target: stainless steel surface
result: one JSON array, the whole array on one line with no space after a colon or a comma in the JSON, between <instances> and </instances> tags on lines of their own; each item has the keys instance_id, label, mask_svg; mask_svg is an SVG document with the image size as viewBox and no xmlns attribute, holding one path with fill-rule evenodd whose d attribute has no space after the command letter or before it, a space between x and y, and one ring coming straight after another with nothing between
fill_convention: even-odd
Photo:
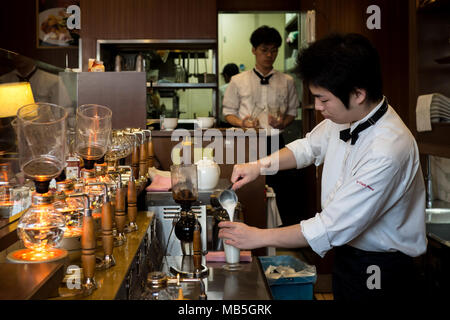
<instances>
[{"instance_id":1,"label":"stainless steel surface","mask_svg":"<svg viewBox=\"0 0 450 320\"><path fill-rule=\"evenodd\" d=\"M272 297L261 267L257 258L253 256L253 262L241 263L242 267L241 270L232 272L228 271L223 268L225 262L210 262L205 264L209 269L209 275L203 280L205 287L208 300L270 300ZM200 285L196 283L182 283L183 295L189 299L198 299L200 292ZM170 274L169 267L181 268L182 256L168 256L163 258L163 272Z\"/></svg>"},{"instance_id":2,"label":"stainless steel surface","mask_svg":"<svg viewBox=\"0 0 450 320\"><path fill-rule=\"evenodd\" d=\"M219 194L218 199L219 202L223 208L226 208L225 203L228 202L232 203L236 205L238 201L238 198L234 190L230 189L225 189ZM230 219L233 219L235 217L230 217Z\"/></svg>"},{"instance_id":3,"label":"stainless steel surface","mask_svg":"<svg viewBox=\"0 0 450 320\"><path fill-rule=\"evenodd\" d=\"M213 39L188 39L184 40L168 39L107 39L109 40L102 39L98 39L96 45L97 51L96 59L101 61L100 50L101 44L215 44L218 42ZM215 66L214 67L215 70Z\"/></svg>"},{"instance_id":4,"label":"stainless steel surface","mask_svg":"<svg viewBox=\"0 0 450 320\"><path fill-rule=\"evenodd\" d=\"M173 199L171 190L166 192L146 192L146 206L150 207L161 206L178 206ZM214 192L218 190L222 190L228 187L230 182L226 179L220 179L215 189L207 190L198 190L198 198L194 205L195 206L210 205L210 197Z\"/></svg>"},{"instance_id":5,"label":"stainless steel surface","mask_svg":"<svg viewBox=\"0 0 450 320\"><path fill-rule=\"evenodd\" d=\"M427 167L426 186L427 187L426 194L426 207L428 208L432 208L433 204L433 190L432 185L433 185L432 181L431 164L431 155L428 155L426 156L427 160Z\"/></svg>"},{"instance_id":6,"label":"stainless steel surface","mask_svg":"<svg viewBox=\"0 0 450 320\"><path fill-rule=\"evenodd\" d=\"M450 247L450 208L426 208L426 231L428 236L445 245Z\"/></svg>"},{"instance_id":7,"label":"stainless steel surface","mask_svg":"<svg viewBox=\"0 0 450 320\"><path fill-rule=\"evenodd\" d=\"M427 208L426 211L426 222L427 224L431 223L436 224L450 224L450 208Z\"/></svg>"}]
</instances>

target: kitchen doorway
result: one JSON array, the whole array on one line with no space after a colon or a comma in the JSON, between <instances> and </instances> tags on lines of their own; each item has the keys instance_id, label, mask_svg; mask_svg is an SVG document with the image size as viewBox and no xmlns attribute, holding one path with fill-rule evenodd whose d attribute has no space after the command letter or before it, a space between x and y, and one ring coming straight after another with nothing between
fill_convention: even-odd
<instances>
[{"instance_id":1,"label":"kitchen doorway","mask_svg":"<svg viewBox=\"0 0 450 320\"><path fill-rule=\"evenodd\" d=\"M267 25L278 30L282 38L282 43L279 49L277 58L274 64L274 68L279 71L289 74L294 78L296 85L298 97L301 99L303 90L302 83L298 77L294 72L296 65L297 54L303 43L300 29L302 17L301 12L243 12L241 13L219 13L218 18L218 56L219 88L223 88L225 81L221 73L225 65L229 63L235 63L239 68L240 72L253 69L255 62L255 58L251 51L250 37L252 32L259 27L263 25ZM301 136L301 123L302 113L300 107L296 119L283 133L286 143L295 140ZM219 93L219 106L223 97Z\"/></svg>"}]
</instances>

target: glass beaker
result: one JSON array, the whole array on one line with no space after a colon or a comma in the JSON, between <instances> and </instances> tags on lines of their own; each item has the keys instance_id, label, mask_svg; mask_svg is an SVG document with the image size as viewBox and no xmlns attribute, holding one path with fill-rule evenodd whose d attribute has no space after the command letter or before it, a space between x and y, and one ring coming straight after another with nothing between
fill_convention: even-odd
<instances>
[{"instance_id":1,"label":"glass beaker","mask_svg":"<svg viewBox=\"0 0 450 320\"><path fill-rule=\"evenodd\" d=\"M50 249L58 247L61 243L65 229L65 217L55 209L53 205L53 195L49 193L43 194L34 193L32 197L32 205L22 216L17 227L19 237L23 242L26 248L39 252L44 252Z\"/></svg>"},{"instance_id":2,"label":"glass beaker","mask_svg":"<svg viewBox=\"0 0 450 320\"><path fill-rule=\"evenodd\" d=\"M195 165L189 164L182 164L178 165L174 165L170 166L171 172L172 194L175 201L182 206L182 210L189 210L193 202L197 201L198 195L198 189L197 166Z\"/></svg>"},{"instance_id":3,"label":"glass beaker","mask_svg":"<svg viewBox=\"0 0 450 320\"><path fill-rule=\"evenodd\" d=\"M66 121L68 114L65 108L57 105L45 103L36 103L22 106L17 113L18 137L20 161L20 165L21 169L27 177L32 179L36 182L44 182L44 186L48 182L59 175L65 167L66 147ZM37 185L37 192L44 193L48 191L48 184L42 189Z\"/></svg>"},{"instance_id":4,"label":"glass beaker","mask_svg":"<svg viewBox=\"0 0 450 320\"><path fill-rule=\"evenodd\" d=\"M104 106L92 104L85 104L77 108L76 119L76 128L75 145L76 153L86 161L91 163L86 167L86 162L84 168L93 169L93 161L97 160L104 156L107 150L110 139L112 124L112 111L108 108Z\"/></svg>"}]
</instances>

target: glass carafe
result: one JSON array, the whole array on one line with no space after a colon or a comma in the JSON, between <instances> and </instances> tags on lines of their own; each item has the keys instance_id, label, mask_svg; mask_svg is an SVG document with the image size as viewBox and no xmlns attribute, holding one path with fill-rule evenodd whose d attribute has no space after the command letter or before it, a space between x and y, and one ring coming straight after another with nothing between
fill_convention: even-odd
<instances>
[{"instance_id":1,"label":"glass carafe","mask_svg":"<svg viewBox=\"0 0 450 320\"><path fill-rule=\"evenodd\" d=\"M66 130L66 121L68 113L65 108L57 105L45 103L36 103L23 106L17 111L18 138L21 170L27 177L33 179L36 185L36 190L39 194L48 192L48 187L50 180L56 177L61 173L65 166Z\"/></svg>"},{"instance_id":2,"label":"glass carafe","mask_svg":"<svg viewBox=\"0 0 450 320\"><path fill-rule=\"evenodd\" d=\"M53 203L53 195L49 193L44 194L34 193L32 196L32 205L22 216L17 227L19 237L23 242L26 248L43 253L59 246L63 238L65 227L65 217L54 208Z\"/></svg>"},{"instance_id":3,"label":"glass carafe","mask_svg":"<svg viewBox=\"0 0 450 320\"><path fill-rule=\"evenodd\" d=\"M66 181L57 182L57 192L55 196L54 208L65 217L66 224L66 228L64 233L64 237L81 236L82 230L82 223L84 208L84 203L82 197L70 197L68 196L75 193L74 188L74 182L69 180L64 180Z\"/></svg>"}]
</instances>

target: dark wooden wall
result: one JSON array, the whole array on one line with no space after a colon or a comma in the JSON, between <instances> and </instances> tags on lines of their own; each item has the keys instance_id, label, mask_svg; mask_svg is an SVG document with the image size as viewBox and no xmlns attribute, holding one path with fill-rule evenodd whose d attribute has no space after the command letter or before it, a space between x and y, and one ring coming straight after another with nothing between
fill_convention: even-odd
<instances>
[{"instance_id":1,"label":"dark wooden wall","mask_svg":"<svg viewBox=\"0 0 450 320\"><path fill-rule=\"evenodd\" d=\"M316 13L317 37L318 39L330 33L337 32L354 32L362 34L370 39L379 52L383 76L383 84L384 94L388 97L389 101L406 124L409 125L409 112L412 102L409 97L410 85L409 80L411 76L409 54L410 54L409 21L410 14L409 7L415 0L307 0L302 2L302 10L315 9ZM381 10L381 29L369 30L366 26L366 21L369 16L366 12L369 5L378 5Z\"/></svg>"},{"instance_id":2,"label":"dark wooden wall","mask_svg":"<svg viewBox=\"0 0 450 320\"><path fill-rule=\"evenodd\" d=\"M96 58L96 39L217 39L217 12L216 1L206 0L173 0L169 1L147 0L81 0L81 7L82 23L81 36L83 43L83 70L87 69L87 62L89 58Z\"/></svg>"}]
</instances>

